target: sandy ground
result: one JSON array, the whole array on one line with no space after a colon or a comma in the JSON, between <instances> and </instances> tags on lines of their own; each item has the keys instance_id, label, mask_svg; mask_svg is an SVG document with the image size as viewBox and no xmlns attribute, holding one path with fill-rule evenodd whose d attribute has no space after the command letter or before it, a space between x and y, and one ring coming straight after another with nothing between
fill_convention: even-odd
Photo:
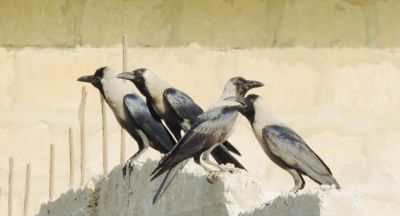
<instances>
[{"instance_id":1,"label":"sandy ground","mask_svg":"<svg viewBox=\"0 0 400 216\"><path fill-rule=\"evenodd\" d=\"M368 215L394 215L400 211L400 170L398 166L400 146L400 118L398 114L400 107L400 50L354 49L307 49L303 48L232 50L220 51L206 49L193 45L185 48L133 48L129 50L129 68L142 67L151 68L171 84L187 92L204 108L212 104L218 97L226 80L237 75L265 82L266 87L254 91L268 100L272 109L289 125L299 133L330 167L340 184L359 193L362 205ZM121 47L107 48L42 49L0 49L0 143L0 215L6 215L7 197L8 156L15 157L15 198L14 203L15 215L21 215L23 203L23 188L25 163L30 162L32 166L32 178L30 210L32 215L38 212L40 203L47 201L49 158L49 146L52 142L56 148L56 180L55 191L57 196L68 188L68 126L72 127L75 133L76 165L75 187L79 184L79 143L77 109L79 105L81 83L74 81L81 75L93 73L97 67L108 65L116 69L121 70ZM255 139L247 122L243 119L230 139L243 154L241 160L251 175L258 179L269 191L288 191L293 185L291 177L268 160ZM87 117L87 168L88 178L101 174L101 127L99 95L93 87L87 86L88 92ZM119 162L119 127L108 109L108 133L110 168ZM136 145L128 137L128 155L136 151ZM150 150L142 159L158 154ZM308 188L316 186L310 180L306 179Z\"/></svg>"}]
</instances>

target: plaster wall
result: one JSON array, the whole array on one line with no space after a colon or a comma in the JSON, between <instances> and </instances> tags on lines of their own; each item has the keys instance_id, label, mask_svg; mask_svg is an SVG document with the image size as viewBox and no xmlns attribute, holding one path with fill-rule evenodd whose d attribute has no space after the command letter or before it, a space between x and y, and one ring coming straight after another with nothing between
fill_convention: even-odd
<instances>
[{"instance_id":1,"label":"plaster wall","mask_svg":"<svg viewBox=\"0 0 400 216\"><path fill-rule=\"evenodd\" d=\"M219 51L194 45L181 48L129 48L129 68L147 67L152 69L168 82L192 96L204 108L210 106L219 96L226 81L230 78L238 75L263 81L267 86L253 91L265 97L275 113L302 136L330 167L341 185L360 194L360 202L367 215L398 215L400 199L400 170L398 164L400 132L400 118L398 114L400 107L400 51L396 49L387 50L366 48L358 49L316 49L300 48L235 50ZM77 114L82 83L75 81L79 76L94 73L96 68L106 65L121 71L122 59L121 46L106 48L80 48L62 49L50 48L0 49L0 187L2 192L0 198L0 215L6 215L8 160L10 156L15 157L15 215L22 215L25 163L32 162L31 215L38 212L40 204L47 201L49 158L49 144L55 143L56 165L55 197L68 189L68 127L72 127L75 134L75 188L79 180L79 131ZM266 190L278 192L290 190L293 183L291 177L272 163L264 154L253 135L249 124L243 119L230 140L243 154L241 161L248 169L250 175L258 180ZM101 126L99 94L92 86L87 86L88 93L87 110L87 178L101 174ZM107 108L110 168L119 163L119 128L111 112ZM128 155L136 151L136 144L128 137ZM153 158L158 154L149 150L142 159ZM315 187L314 183L307 179L307 188Z\"/></svg>"},{"instance_id":2,"label":"plaster wall","mask_svg":"<svg viewBox=\"0 0 400 216\"><path fill-rule=\"evenodd\" d=\"M122 34L126 33L130 37L130 46L186 46L192 43L197 43L207 47L231 48L304 46L311 47L400 47L400 0L394 0L229 0L174 0L170 1L160 0L109 0L0 0L0 46L9 47L23 47L27 46L48 47L73 47L87 45L94 47L105 47L118 44Z\"/></svg>"}]
</instances>

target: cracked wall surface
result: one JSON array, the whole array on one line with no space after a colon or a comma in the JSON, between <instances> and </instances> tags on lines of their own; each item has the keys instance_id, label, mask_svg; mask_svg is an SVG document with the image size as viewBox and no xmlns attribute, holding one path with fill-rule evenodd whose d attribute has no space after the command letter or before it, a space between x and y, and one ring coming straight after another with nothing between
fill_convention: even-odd
<instances>
[{"instance_id":1,"label":"cracked wall surface","mask_svg":"<svg viewBox=\"0 0 400 216\"><path fill-rule=\"evenodd\" d=\"M368 49L311 49L301 48L238 50L219 51L195 46L181 48L130 48L128 54L128 68L145 67L151 68L162 78L192 96L203 108L207 108L218 98L226 81L230 78L238 75L263 81L266 85L253 91L267 99L273 111L302 136L330 167L342 186L353 189L360 194L361 205L368 210L366 215L395 215L399 210L400 172L397 167L400 135L400 61L399 49L388 50ZM6 215L8 157L15 157L15 215L22 215L25 163L32 162L31 212L36 214L41 203L46 202L48 192L49 144L55 144L56 165L55 197L68 189L68 126L74 130L75 162L75 188L79 182L79 130L77 112L79 106L82 83L75 81L79 76L94 73L96 68L107 65L119 71L122 67L121 46L107 48L40 49L36 48L16 49L0 49L0 120L0 187L2 192L0 199L0 215ZM265 155L254 137L247 121L242 119L230 141L244 154L240 159L250 172L269 191L288 191L293 185L291 177L271 162ZM101 124L99 94L92 86L87 85L88 95L86 116L87 128L87 180L102 173ZM109 155L109 168L119 163L119 126L107 107ZM128 136L127 157L137 149L137 145ZM159 155L150 149L144 156L143 160ZM307 179L307 188L312 188L316 185Z\"/></svg>"},{"instance_id":2,"label":"cracked wall surface","mask_svg":"<svg viewBox=\"0 0 400 216\"><path fill-rule=\"evenodd\" d=\"M1 0L0 5L0 46L13 47L35 46L40 47L65 47L86 46L102 47L118 44L122 34L127 33L131 46L184 46L194 43L209 47L220 48L279 47L299 46L316 47L331 47L335 46L346 47L398 47L400 43L400 1L396 0L329 0L325 1L315 0L205 0L201 1L191 0L175 0L171 1L163 0L150 1L142 0L62 0L58 1L46 0L42 1L22 0Z\"/></svg>"}]
</instances>

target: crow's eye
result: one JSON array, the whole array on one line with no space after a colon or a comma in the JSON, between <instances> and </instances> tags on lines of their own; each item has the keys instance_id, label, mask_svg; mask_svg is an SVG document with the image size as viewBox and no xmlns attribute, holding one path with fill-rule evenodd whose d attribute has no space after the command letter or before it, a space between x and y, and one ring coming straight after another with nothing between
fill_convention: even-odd
<instances>
[{"instance_id":1,"label":"crow's eye","mask_svg":"<svg viewBox=\"0 0 400 216\"><path fill-rule=\"evenodd\" d=\"M235 84L237 86L241 86L242 84L242 82L240 81L236 81Z\"/></svg>"}]
</instances>

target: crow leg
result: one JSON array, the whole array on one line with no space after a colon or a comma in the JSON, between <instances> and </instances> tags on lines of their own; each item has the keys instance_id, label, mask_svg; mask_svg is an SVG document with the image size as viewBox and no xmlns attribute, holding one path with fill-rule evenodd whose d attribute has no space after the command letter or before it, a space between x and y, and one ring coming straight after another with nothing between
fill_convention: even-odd
<instances>
[{"instance_id":1,"label":"crow leg","mask_svg":"<svg viewBox=\"0 0 400 216\"><path fill-rule=\"evenodd\" d=\"M215 172L216 171L210 168L210 167L206 165L207 163L205 162L203 157L201 156L199 160L199 164L206 172L211 173Z\"/></svg>"},{"instance_id":2,"label":"crow leg","mask_svg":"<svg viewBox=\"0 0 400 216\"><path fill-rule=\"evenodd\" d=\"M207 156L205 157L203 157L203 155L199 157L199 163L202 168L208 172L207 181L210 183L214 183L218 178L218 173L219 171L213 169L208 166L210 161L207 161L207 162L203 159L208 159Z\"/></svg>"},{"instance_id":3,"label":"crow leg","mask_svg":"<svg viewBox=\"0 0 400 216\"><path fill-rule=\"evenodd\" d=\"M211 166L215 167L219 170L223 172L226 171L232 172L236 169L233 168L222 166L219 164L210 160L209 157L211 152L218 146L222 146L224 145L218 144L216 145L215 145L211 148L202 154L201 159L202 157L203 162ZM226 147L222 147L224 148Z\"/></svg>"},{"instance_id":4,"label":"crow leg","mask_svg":"<svg viewBox=\"0 0 400 216\"><path fill-rule=\"evenodd\" d=\"M214 162L209 159L210 153L219 145L214 145L206 151L201 155L201 161L206 164L214 167L220 170L222 170L222 167L218 164Z\"/></svg>"},{"instance_id":5,"label":"crow leg","mask_svg":"<svg viewBox=\"0 0 400 216\"><path fill-rule=\"evenodd\" d=\"M139 150L132 156L128 159L123 168L123 176L127 175L126 174L127 168L129 169L129 176L133 168L133 164L143 153L147 151L149 147L148 146L144 146L140 147L139 145Z\"/></svg>"},{"instance_id":6,"label":"crow leg","mask_svg":"<svg viewBox=\"0 0 400 216\"><path fill-rule=\"evenodd\" d=\"M295 193L299 192L297 191L304 188L305 182L301 175L297 170L293 169L288 169L289 174L291 174L294 180L295 185L290 191L290 192Z\"/></svg>"}]
</instances>

